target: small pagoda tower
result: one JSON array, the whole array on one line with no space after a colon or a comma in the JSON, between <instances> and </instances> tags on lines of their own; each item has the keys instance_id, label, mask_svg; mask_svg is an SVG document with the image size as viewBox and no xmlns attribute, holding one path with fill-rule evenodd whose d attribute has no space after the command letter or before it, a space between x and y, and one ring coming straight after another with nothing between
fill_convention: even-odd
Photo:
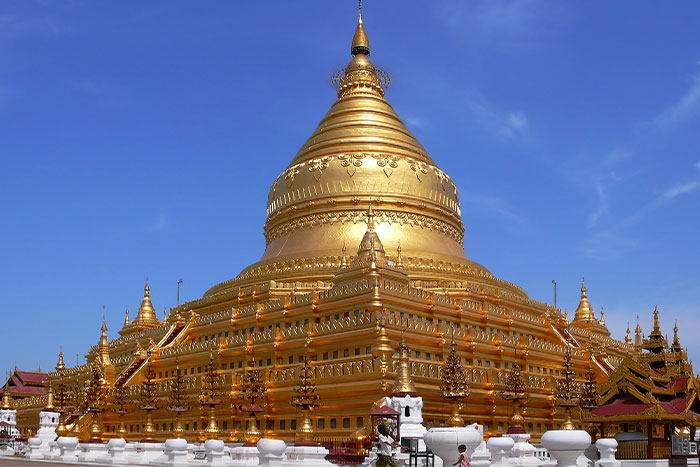
<instances>
[{"instance_id":1,"label":"small pagoda tower","mask_svg":"<svg viewBox=\"0 0 700 467\"><path fill-rule=\"evenodd\" d=\"M406 344L402 334L401 342L397 350L399 357L395 383L390 396L386 398L386 404L396 411L400 413L399 422L399 429L402 439L409 438L415 438L419 439L419 450L425 450L423 439L427 429L422 425L423 421L422 413L423 403L422 397L418 396L410 371L410 349Z\"/></svg>"},{"instance_id":2,"label":"small pagoda tower","mask_svg":"<svg viewBox=\"0 0 700 467\"><path fill-rule=\"evenodd\" d=\"M131 334L135 332L141 331L158 326L162 324L157 318L155 310L151 301L149 284L147 279L144 289L144 295L140 306L137 312L137 316L129 322L128 319L128 310L127 312L123 328L118 333L123 336Z\"/></svg>"}]
</instances>

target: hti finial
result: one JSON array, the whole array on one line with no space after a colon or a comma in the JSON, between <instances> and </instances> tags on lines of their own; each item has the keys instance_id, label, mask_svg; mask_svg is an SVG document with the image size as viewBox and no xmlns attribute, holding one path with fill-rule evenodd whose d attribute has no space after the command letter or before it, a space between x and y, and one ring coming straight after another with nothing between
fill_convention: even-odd
<instances>
[{"instance_id":1,"label":"hti finial","mask_svg":"<svg viewBox=\"0 0 700 467\"><path fill-rule=\"evenodd\" d=\"M370 54L369 41L366 33L364 29L362 18L362 9L361 0L360 0L358 5L359 9L358 22L356 30L352 40L351 49L351 54L354 56L358 54L363 54L367 56Z\"/></svg>"}]
</instances>

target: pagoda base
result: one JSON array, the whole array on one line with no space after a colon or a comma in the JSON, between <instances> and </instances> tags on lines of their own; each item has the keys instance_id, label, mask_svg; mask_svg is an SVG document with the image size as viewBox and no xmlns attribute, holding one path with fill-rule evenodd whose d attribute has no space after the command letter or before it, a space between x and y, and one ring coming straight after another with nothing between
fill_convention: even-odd
<instances>
[{"instance_id":1,"label":"pagoda base","mask_svg":"<svg viewBox=\"0 0 700 467\"><path fill-rule=\"evenodd\" d=\"M256 445L248 445L250 443L246 443L247 445L240 446L232 449L231 450L232 465L241 466L257 466L259 463L259 452Z\"/></svg>"},{"instance_id":2,"label":"pagoda base","mask_svg":"<svg viewBox=\"0 0 700 467\"><path fill-rule=\"evenodd\" d=\"M103 443L84 442L79 444L78 449L78 460L82 462L91 462L95 461L99 458L107 457L107 445Z\"/></svg>"},{"instance_id":3,"label":"pagoda base","mask_svg":"<svg viewBox=\"0 0 700 467\"><path fill-rule=\"evenodd\" d=\"M133 452L128 458L129 463L135 464L154 465L158 457L163 457L158 461L165 462L165 457L163 451L164 443L142 442L133 443L133 449L137 452Z\"/></svg>"},{"instance_id":4,"label":"pagoda base","mask_svg":"<svg viewBox=\"0 0 700 467\"><path fill-rule=\"evenodd\" d=\"M304 466L318 467L322 466L327 467L335 465L325 459L329 452L326 448L317 444L313 446L313 443L297 443L294 445L288 446L285 452L286 456L286 459L283 464L286 467L299 466L303 465Z\"/></svg>"}]
</instances>

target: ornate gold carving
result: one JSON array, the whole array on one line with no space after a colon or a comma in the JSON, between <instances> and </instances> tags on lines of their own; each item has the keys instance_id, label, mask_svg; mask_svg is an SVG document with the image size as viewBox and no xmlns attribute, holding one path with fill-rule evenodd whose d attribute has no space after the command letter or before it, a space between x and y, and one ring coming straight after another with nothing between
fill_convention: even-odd
<instances>
[{"instance_id":1,"label":"ornate gold carving","mask_svg":"<svg viewBox=\"0 0 700 467\"><path fill-rule=\"evenodd\" d=\"M266 244L283 235L296 231L321 225L350 222L354 223L361 222L365 216L365 210L351 210L314 214L297 218L268 230L266 234ZM399 211L383 210L377 212L378 222L385 222L389 224L396 223L413 227L425 228L438 232L463 245L463 232L445 222L430 216Z\"/></svg>"}]
</instances>

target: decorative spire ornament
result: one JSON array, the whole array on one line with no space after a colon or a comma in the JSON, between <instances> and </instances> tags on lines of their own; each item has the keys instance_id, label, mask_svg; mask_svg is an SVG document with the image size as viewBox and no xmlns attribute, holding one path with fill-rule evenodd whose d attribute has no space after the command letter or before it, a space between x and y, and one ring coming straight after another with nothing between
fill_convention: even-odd
<instances>
[{"instance_id":1,"label":"decorative spire ornament","mask_svg":"<svg viewBox=\"0 0 700 467\"><path fill-rule=\"evenodd\" d=\"M66 387L64 383L64 377L61 371L60 378L60 383L57 390L56 401L58 411L59 415L59 424L56 429L56 433L58 437L66 436L68 432L67 428L65 424L66 419L65 414L66 410L66 406L68 402L68 393Z\"/></svg>"},{"instance_id":2,"label":"decorative spire ornament","mask_svg":"<svg viewBox=\"0 0 700 467\"><path fill-rule=\"evenodd\" d=\"M48 411L53 411L55 410L54 403L54 397L53 388L51 383L48 384L47 393L47 401L45 406L43 410Z\"/></svg>"},{"instance_id":3,"label":"decorative spire ornament","mask_svg":"<svg viewBox=\"0 0 700 467\"><path fill-rule=\"evenodd\" d=\"M96 364L92 364L91 378L86 382L85 391L85 398L87 407L87 411L92 417L90 429L90 438L89 442L94 443L102 443L102 438L103 430L101 418L105 401L104 400L103 379ZM105 328L103 323L103 329Z\"/></svg>"},{"instance_id":4,"label":"decorative spire ornament","mask_svg":"<svg viewBox=\"0 0 700 467\"><path fill-rule=\"evenodd\" d=\"M9 410L13 408L12 406L12 402L11 395L9 388L9 377L5 385L3 392L2 403L0 407L1 409L5 410Z\"/></svg>"},{"instance_id":5,"label":"decorative spire ornament","mask_svg":"<svg viewBox=\"0 0 700 467\"><path fill-rule=\"evenodd\" d=\"M157 410L158 400L155 378L155 374L152 368L151 361L151 351L147 350L147 364L144 375L145 380L141 384L140 391L138 397L138 406L146 412L146 422L143 428L144 437L141 442L155 442L153 437L156 431L152 418L152 411Z\"/></svg>"},{"instance_id":6,"label":"decorative spire ornament","mask_svg":"<svg viewBox=\"0 0 700 467\"><path fill-rule=\"evenodd\" d=\"M626 331L625 342L627 344L632 344L632 340L630 332L629 322L628 322Z\"/></svg>"},{"instance_id":7,"label":"decorative spire ornament","mask_svg":"<svg viewBox=\"0 0 700 467\"><path fill-rule=\"evenodd\" d=\"M124 416L127 412L126 407L129 398L128 394L128 390L126 386L120 384L114 387L110 392L112 403L115 408L114 411L119 417L119 423L117 431L120 438L124 439L127 432L124 422Z\"/></svg>"},{"instance_id":8,"label":"decorative spire ornament","mask_svg":"<svg viewBox=\"0 0 700 467\"><path fill-rule=\"evenodd\" d=\"M583 384L582 385L578 404L582 410L582 418L589 416L592 410L598 406L597 400L598 398L597 384L593 364L594 354L592 348L589 351L589 356L588 369L585 375ZM594 440L597 432L597 429L595 425L590 422L586 427L586 432L587 430Z\"/></svg>"},{"instance_id":9,"label":"decorative spire ornament","mask_svg":"<svg viewBox=\"0 0 700 467\"><path fill-rule=\"evenodd\" d=\"M341 260L340 264L340 268L344 269L348 267L348 264L346 254L346 247L345 243L343 243Z\"/></svg>"},{"instance_id":10,"label":"decorative spire ornament","mask_svg":"<svg viewBox=\"0 0 700 467\"><path fill-rule=\"evenodd\" d=\"M515 360L511 365L510 371L506 379L506 389L498 393L498 396L505 400L509 400L513 401L513 407L508 429L506 434L525 434L524 421L521 408L523 403L528 397L522 374L520 365ZM517 360L517 352L514 359Z\"/></svg>"},{"instance_id":11,"label":"decorative spire ornament","mask_svg":"<svg viewBox=\"0 0 700 467\"><path fill-rule=\"evenodd\" d=\"M212 350L210 350L209 362L206 365L204 374L200 379L201 392L200 393L200 404L207 409L208 415L208 423L202 434L201 442L207 439L218 439L221 433L216 421L216 406L222 403L219 399L220 393L220 386L219 381L218 366L214 359Z\"/></svg>"},{"instance_id":12,"label":"decorative spire ornament","mask_svg":"<svg viewBox=\"0 0 700 467\"><path fill-rule=\"evenodd\" d=\"M64 369L65 369L64 359L64 355L62 351L62 349L59 353L59 356L58 361L56 367L56 371L60 371Z\"/></svg>"},{"instance_id":13,"label":"decorative spire ornament","mask_svg":"<svg viewBox=\"0 0 700 467\"><path fill-rule=\"evenodd\" d=\"M416 389L410 373L410 348L406 345L403 331L402 333L400 344L397 350L399 357L398 368L397 368L395 384L392 390L392 396L401 397L408 395L413 397L417 396Z\"/></svg>"},{"instance_id":14,"label":"decorative spire ornament","mask_svg":"<svg viewBox=\"0 0 700 467\"><path fill-rule=\"evenodd\" d=\"M125 313L125 318L124 322L123 327L125 327L129 326L130 322L129 314L129 310L130 309L126 308Z\"/></svg>"},{"instance_id":15,"label":"decorative spire ornament","mask_svg":"<svg viewBox=\"0 0 700 467\"><path fill-rule=\"evenodd\" d=\"M321 405L319 394L317 392L317 388L313 380L313 371L310 365L309 356L309 351L310 337L307 336L305 347L305 351L303 365L300 371L299 381L295 393L290 400L291 405L300 409L302 413L301 422L298 426L296 432L296 440L305 443L313 442L314 432L310 417L310 410Z\"/></svg>"},{"instance_id":16,"label":"decorative spire ornament","mask_svg":"<svg viewBox=\"0 0 700 467\"><path fill-rule=\"evenodd\" d=\"M447 356L442 367L440 391L441 397L449 400L451 405L451 414L446 423L447 426L457 427L458 426L464 426L465 422L459 413L464 399L468 397L470 393L465 369L462 367L460 358L457 356L456 347L453 334L451 344L451 351Z\"/></svg>"},{"instance_id":17,"label":"decorative spire ornament","mask_svg":"<svg viewBox=\"0 0 700 467\"><path fill-rule=\"evenodd\" d=\"M255 368L255 364L254 351L251 344L250 349L251 357L241 378L241 403L238 409L249 414L248 423L248 427L243 437L247 443L255 443L261 438L262 434L260 430L257 426L256 414L264 413L266 385L264 378L260 371Z\"/></svg>"},{"instance_id":18,"label":"decorative spire ornament","mask_svg":"<svg viewBox=\"0 0 700 467\"><path fill-rule=\"evenodd\" d=\"M400 241L397 248L397 256L396 267L399 268L403 268L403 263L401 246Z\"/></svg>"},{"instance_id":19,"label":"decorative spire ornament","mask_svg":"<svg viewBox=\"0 0 700 467\"><path fill-rule=\"evenodd\" d=\"M173 430L173 434L176 439L180 439L184 437L184 430L182 418L183 413L188 411L190 407L186 393L185 382L179 366L179 359L176 355L176 367L174 371L174 377L170 384L170 389L171 391L169 400L168 411L175 413L175 421Z\"/></svg>"},{"instance_id":20,"label":"decorative spire ornament","mask_svg":"<svg viewBox=\"0 0 700 467\"><path fill-rule=\"evenodd\" d=\"M566 349L562 369L559 373L563 375L563 378L559 379L554 392L554 396L557 400L559 404L557 404L565 410L565 421L563 427L564 430L574 430L575 426L572 421L571 408L578 406L579 396L578 386L575 378L576 376L571 354L571 347L569 343L565 343Z\"/></svg>"}]
</instances>

